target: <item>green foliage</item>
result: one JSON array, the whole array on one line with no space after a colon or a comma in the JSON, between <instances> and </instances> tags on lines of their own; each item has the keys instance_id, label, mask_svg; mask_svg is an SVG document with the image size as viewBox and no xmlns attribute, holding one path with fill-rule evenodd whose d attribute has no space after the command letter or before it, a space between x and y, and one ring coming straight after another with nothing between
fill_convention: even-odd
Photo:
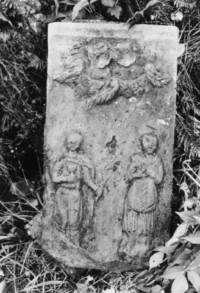
<instances>
[{"instance_id":1,"label":"green foliage","mask_svg":"<svg viewBox=\"0 0 200 293\"><path fill-rule=\"evenodd\" d=\"M186 177L182 176L180 187L180 190L185 194L182 198L182 205L179 212L176 212L181 222L177 227L173 235L164 246L156 248L149 261L149 265L153 274L156 274L158 280L158 284L165 290L174 293L195 292L200 290L200 272L199 268L200 254L200 203L199 190L200 186L199 175L199 165L196 170L190 166L191 161L188 160L183 162L182 172Z\"/></svg>"},{"instance_id":2,"label":"green foliage","mask_svg":"<svg viewBox=\"0 0 200 293\"><path fill-rule=\"evenodd\" d=\"M44 116L46 89L46 34L44 30L42 34L37 35L30 30L30 26L28 20L27 11L35 11L32 6L29 8L25 2L2 0L0 3L0 13L3 13L4 18L0 16L0 22L2 22L0 36L0 54L1 56L0 65L0 128L2 141L1 144L1 153L7 163L7 167L14 180L18 177L24 177L23 161L28 151L34 153L38 160L38 168L37 166L38 177L40 177L39 170L43 154L42 146L43 136ZM32 164L30 161L30 169Z\"/></svg>"},{"instance_id":3,"label":"green foliage","mask_svg":"<svg viewBox=\"0 0 200 293\"><path fill-rule=\"evenodd\" d=\"M200 254L199 250L200 240L199 222L200 218L199 207L200 203L200 199L195 199L195 209L190 211L183 211L178 214L184 222L178 226L171 239L167 242L165 246L154 249L159 252L157 252L151 256L150 261L150 269L156 269L159 275L162 279L161 284L163 289L166 289L166 285L171 287L171 293L183 293L187 291L191 286L194 288L193 293L196 289L199 293L200 285L200 273L199 268ZM171 281L166 283L166 279Z\"/></svg>"}]
</instances>

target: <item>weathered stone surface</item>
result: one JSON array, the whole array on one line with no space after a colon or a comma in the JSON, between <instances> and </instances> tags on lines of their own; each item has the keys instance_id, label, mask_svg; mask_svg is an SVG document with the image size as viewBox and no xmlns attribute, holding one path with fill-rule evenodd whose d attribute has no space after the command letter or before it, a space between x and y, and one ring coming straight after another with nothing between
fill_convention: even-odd
<instances>
[{"instance_id":1,"label":"weathered stone surface","mask_svg":"<svg viewBox=\"0 0 200 293\"><path fill-rule=\"evenodd\" d=\"M162 243L167 239L170 219L172 172L172 156L174 132L177 62L179 51L177 27L138 25L129 31L125 25L108 23L54 23L49 26L49 42L47 108L45 137L46 173L46 185L41 233L39 237L43 249L64 265L73 267L120 270L133 267L146 257L153 247Z\"/></svg>"}]
</instances>

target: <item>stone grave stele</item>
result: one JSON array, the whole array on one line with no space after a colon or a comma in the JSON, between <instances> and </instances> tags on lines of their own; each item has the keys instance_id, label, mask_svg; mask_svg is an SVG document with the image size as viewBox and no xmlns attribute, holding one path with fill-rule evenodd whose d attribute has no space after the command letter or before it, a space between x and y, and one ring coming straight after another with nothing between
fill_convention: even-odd
<instances>
[{"instance_id":1,"label":"stone grave stele","mask_svg":"<svg viewBox=\"0 0 200 293\"><path fill-rule=\"evenodd\" d=\"M44 206L41 214L35 218L31 234L36 236L43 249L62 265L70 267L120 271L133 268L146 259L153 248L168 240L171 211L172 177L172 163L176 101L177 59L183 50L183 45L179 45L178 30L175 26L136 25L129 30L126 24L98 22L94 23L63 23L50 23L48 31L48 69L47 104L45 134L45 181Z\"/></svg>"}]
</instances>

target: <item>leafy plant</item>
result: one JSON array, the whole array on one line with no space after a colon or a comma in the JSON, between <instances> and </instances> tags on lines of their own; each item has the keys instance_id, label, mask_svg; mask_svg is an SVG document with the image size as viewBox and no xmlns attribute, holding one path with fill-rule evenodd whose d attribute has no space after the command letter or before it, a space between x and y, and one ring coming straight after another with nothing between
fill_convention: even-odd
<instances>
[{"instance_id":1,"label":"leafy plant","mask_svg":"<svg viewBox=\"0 0 200 293\"><path fill-rule=\"evenodd\" d=\"M199 172L195 173L190 166L189 161L185 161L183 164L183 171L191 183L189 187L185 180L181 184L180 188L184 193L183 201L181 211L176 213L182 221L176 229L173 235L164 246L156 248L154 253L149 260L150 269L155 271L159 280L160 278L159 284L163 290L168 290L170 287L172 293L196 292L200 292L200 272L199 268L200 254L200 199L199 194L200 182L198 176ZM192 192L192 184L195 184L196 188L196 192Z\"/></svg>"},{"instance_id":2,"label":"leafy plant","mask_svg":"<svg viewBox=\"0 0 200 293\"><path fill-rule=\"evenodd\" d=\"M42 163L43 150L43 133L46 86L46 35L44 30L42 35L36 36L30 29L27 19L27 11L33 11L33 6L28 7L27 3L23 2L25 10L23 12L21 2L15 1L2 0L0 3L0 10L3 14L5 18L0 18L2 22L2 27L3 32L0 35L0 52L1 56L0 65L0 111L1 115L0 122L1 137L2 141L1 146L1 153L4 158L4 163L1 164L2 168L7 169L13 179L24 177L24 157L31 152L38 159L37 173L39 170L38 177L41 176L40 167ZM40 134L40 139L37 138ZM39 8L36 7L34 11ZM30 167L32 163L30 160Z\"/></svg>"}]
</instances>

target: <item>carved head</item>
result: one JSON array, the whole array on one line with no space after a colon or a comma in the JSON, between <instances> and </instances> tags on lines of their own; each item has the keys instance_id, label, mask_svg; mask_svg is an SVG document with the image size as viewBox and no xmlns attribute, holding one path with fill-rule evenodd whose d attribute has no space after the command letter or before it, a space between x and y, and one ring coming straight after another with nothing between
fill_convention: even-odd
<instances>
[{"instance_id":1,"label":"carved head","mask_svg":"<svg viewBox=\"0 0 200 293\"><path fill-rule=\"evenodd\" d=\"M66 139L65 144L66 142L67 149L71 151L77 151L80 147L83 141L83 138L81 134L77 132L73 132L71 133L70 133Z\"/></svg>"},{"instance_id":2,"label":"carved head","mask_svg":"<svg viewBox=\"0 0 200 293\"><path fill-rule=\"evenodd\" d=\"M146 133L141 136L140 141L141 147L143 152L149 154L153 154L157 151L159 144L158 138L155 134L151 133Z\"/></svg>"}]
</instances>

